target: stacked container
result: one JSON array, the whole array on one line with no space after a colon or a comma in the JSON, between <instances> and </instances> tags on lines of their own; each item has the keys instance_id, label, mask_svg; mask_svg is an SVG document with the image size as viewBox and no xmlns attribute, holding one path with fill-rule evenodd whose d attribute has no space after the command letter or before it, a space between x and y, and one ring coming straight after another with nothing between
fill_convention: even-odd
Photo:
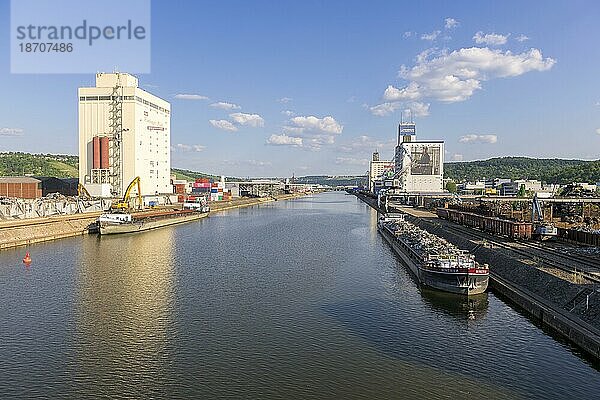
<instances>
[{"instance_id":1,"label":"stacked container","mask_svg":"<svg viewBox=\"0 0 600 400\"><path fill-rule=\"evenodd\" d=\"M210 200L213 201L222 201L223 199L224 186L225 186L223 182L214 182L211 184L210 193Z\"/></svg>"},{"instance_id":2,"label":"stacked container","mask_svg":"<svg viewBox=\"0 0 600 400\"><path fill-rule=\"evenodd\" d=\"M195 181L192 185L192 193L195 194L199 194L203 196L207 196L210 194L211 188L211 184L208 178L200 178L195 180Z\"/></svg>"}]
</instances>

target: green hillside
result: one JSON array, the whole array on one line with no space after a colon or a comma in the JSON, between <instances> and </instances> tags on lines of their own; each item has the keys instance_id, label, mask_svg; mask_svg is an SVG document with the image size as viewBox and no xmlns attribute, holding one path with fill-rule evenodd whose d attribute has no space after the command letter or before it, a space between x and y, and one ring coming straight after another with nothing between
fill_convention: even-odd
<instances>
[{"instance_id":1,"label":"green hillside","mask_svg":"<svg viewBox=\"0 0 600 400\"><path fill-rule=\"evenodd\" d=\"M34 154L15 152L9 152L7 153L0 153L0 176L17 176L28 175L43 176L66 177L78 177L78 157L70 155Z\"/></svg>"},{"instance_id":2,"label":"green hillside","mask_svg":"<svg viewBox=\"0 0 600 400\"><path fill-rule=\"evenodd\" d=\"M504 157L478 161L445 163L444 168L445 176L456 181L472 181L485 178L535 179L548 183L556 183L563 184L575 182L585 182L594 183L600 181L600 160L592 161L555 159L538 159L522 157Z\"/></svg>"},{"instance_id":3,"label":"green hillside","mask_svg":"<svg viewBox=\"0 0 600 400\"><path fill-rule=\"evenodd\" d=\"M190 181L192 181L198 178L220 179L221 178L213 175L205 174L185 169L172 168L171 171L176 177L176 179L184 179Z\"/></svg>"}]
</instances>

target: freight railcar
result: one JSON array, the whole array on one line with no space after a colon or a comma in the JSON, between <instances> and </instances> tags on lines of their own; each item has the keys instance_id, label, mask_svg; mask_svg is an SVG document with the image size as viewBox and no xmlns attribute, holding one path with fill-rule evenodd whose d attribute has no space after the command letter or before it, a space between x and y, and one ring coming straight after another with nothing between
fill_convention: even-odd
<instances>
[{"instance_id":1,"label":"freight railcar","mask_svg":"<svg viewBox=\"0 0 600 400\"><path fill-rule=\"evenodd\" d=\"M438 208L437 213L438 217L448 220L452 222L471 227L496 235L504 236L514 240L528 240L532 238L533 224L529 222L525 222L513 221L491 216L486 216L454 209Z\"/></svg>"}]
</instances>

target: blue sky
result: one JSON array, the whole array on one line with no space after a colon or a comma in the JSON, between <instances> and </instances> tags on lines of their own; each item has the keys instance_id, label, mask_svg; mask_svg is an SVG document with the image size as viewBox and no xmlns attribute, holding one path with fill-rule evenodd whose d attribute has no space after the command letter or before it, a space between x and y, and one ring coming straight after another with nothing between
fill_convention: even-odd
<instances>
[{"instance_id":1,"label":"blue sky","mask_svg":"<svg viewBox=\"0 0 600 400\"><path fill-rule=\"evenodd\" d=\"M401 110L412 109L419 139L445 139L448 160L470 160L501 156L519 156L599 159L600 155L600 47L596 43L600 33L600 3L593 1L535 2L335 1L256 1L182 2L152 1L152 73L138 75L142 87L172 103L172 166L237 176L282 176L314 174L353 174L365 172L370 154L376 147L385 158L392 156ZM0 150L77 154L77 86L93 86L93 74L11 74L9 55L9 0L0 0L0 90Z\"/></svg>"}]
</instances>

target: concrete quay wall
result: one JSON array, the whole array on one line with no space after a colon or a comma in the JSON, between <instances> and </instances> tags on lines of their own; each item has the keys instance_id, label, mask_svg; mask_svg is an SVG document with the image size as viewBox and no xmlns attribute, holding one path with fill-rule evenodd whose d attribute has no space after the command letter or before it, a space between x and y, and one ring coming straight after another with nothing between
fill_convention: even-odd
<instances>
[{"instance_id":1,"label":"concrete quay wall","mask_svg":"<svg viewBox=\"0 0 600 400\"><path fill-rule=\"evenodd\" d=\"M93 223L99 216L101 212L92 212L83 214L62 216L43 218L38 218L27 220L21 220L13 222L5 222L0 225L0 250L20 246L28 245L41 242L63 238L87 234L89 225Z\"/></svg>"},{"instance_id":2,"label":"concrete quay wall","mask_svg":"<svg viewBox=\"0 0 600 400\"><path fill-rule=\"evenodd\" d=\"M497 274L491 273L490 288L497 294L505 298L525 311L539 321L544 325L579 347L596 360L600 360L600 334L597 328L583 321L577 316L565 310L554 307L548 303L548 300L520 286L505 280Z\"/></svg>"}]
</instances>

